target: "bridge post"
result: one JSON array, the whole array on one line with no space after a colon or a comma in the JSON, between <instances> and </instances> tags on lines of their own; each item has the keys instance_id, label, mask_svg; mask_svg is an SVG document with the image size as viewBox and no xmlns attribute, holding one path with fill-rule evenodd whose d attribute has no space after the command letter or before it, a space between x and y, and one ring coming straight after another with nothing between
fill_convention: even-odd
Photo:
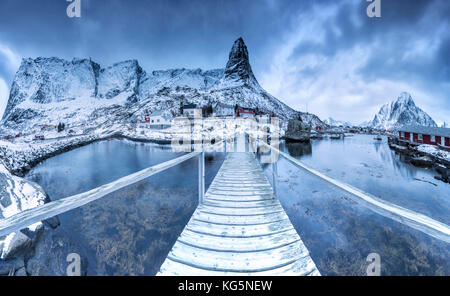
<instances>
[{"instance_id":1,"label":"bridge post","mask_svg":"<svg viewBox=\"0 0 450 296\"><path fill-rule=\"evenodd\" d=\"M198 182L199 200L199 205L203 203L204 199L205 187L205 158L204 151L203 151L199 154L198 159L198 170L199 168L198 175Z\"/></svg>"},{"instance_id":2,"label":"bridge post","mask_svg":"<svg viewBox=\"0 0 450 296\"><path fill-rule=\"evenodd\" d=\"M272 164L272 180L273 186L274 200L277 196L277 180L278 176L277 169L277 163L275 160Z\"/></svg>"}]
</instances>

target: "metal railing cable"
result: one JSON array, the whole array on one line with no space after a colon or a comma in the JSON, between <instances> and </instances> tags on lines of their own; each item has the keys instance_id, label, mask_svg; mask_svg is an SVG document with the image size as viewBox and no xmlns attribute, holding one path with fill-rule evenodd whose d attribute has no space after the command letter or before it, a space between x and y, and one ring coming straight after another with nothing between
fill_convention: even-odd
<instances>
[{"instance_id":1,"label":"metal railing cable","mask_svg":"<svg viewBox=\"0 0 450 296\"><path fill-rule=\"evenodd\" d=\"M435 220L427 216L388 202L363 191L350 185L330 177L310 167L298 160L263 141L262 141L249 135L251 137L257 142L258 147L263 146L273 151L284 158L289 162L298 168L301 168L327 182L341 189L364 202L367 207L376 212L384 216L388 217L422 232L446 242L450 244L450 226Z\"/></svg>"}]
</instances>

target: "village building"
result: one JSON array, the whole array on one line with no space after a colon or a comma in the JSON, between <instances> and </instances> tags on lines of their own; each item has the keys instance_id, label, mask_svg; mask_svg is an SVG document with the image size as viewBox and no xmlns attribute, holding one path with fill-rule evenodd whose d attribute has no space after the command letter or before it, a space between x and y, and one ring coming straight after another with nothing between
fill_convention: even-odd
<instances>
[{"instance_id":1,"label":"village building","mask_svg":"<svg viewBox=\"0 0 450 296\"><path fill-rule=\"evenodd\" d=\"M156 111L158 112L154 112L149 116L144 117L146 118L146 122L149 122L151 130L152 129L166 129L171 127L172 125L172 117L166 114L162 111Z\"/></svg>"},{"instance_id":2,"label":"village building","mask_svg":"<svg viewBox=\"0 0 450 296\"><path fill-rule=\"evenodd\" d=\"M399 128L398 131L399 140L402 141L414 144L426 144L438 146L448 148L450 148L450 129L448 128L429 127L423 126L404 126L406 127Z\"/></svg>"},{"instance_id":3,"label":"village building","mask_svg":"<svg viewBox=\"0 0 450 296\"><path fill-rule=\"evenodd\" d=\"M215 116L220 117L228 117L235 116L235 106L222 103L218 102L213 107L213 112Z\"/></svg>"},{"instance_id":4,"label":"village building","mask_svg":"<svg viewBox=\"0 0 450 296\"><path fill-rule=\"evenodd\" d=\"M239 107L236 110L236 114L238 117L247 118L254 118L256 114L255 110L249 108L245 108Z\"/></svg>"},{"instance_id":5,"label":"village building","mask_svg":"<svg viewBox=\"0 0 450 296\"><path fill-rule=\"evenodd\" d=\"M259 120L258 121L266 122L270 122L270 115L265 113L263 113L258 115L255 117Z\"/></svg>"},{"instance_id":6,"label":"village building","mask_svg":"<svg viewBox=\"0 0 450 296\"><path fill-rule=\"evenodd\" d=\"M201 118L203 113L203 112L202 108L196 108L198 107L194 104L191 104L187 105L183 105L183 116L187 117L188 118Z\"/></svg>"}]
</instances>

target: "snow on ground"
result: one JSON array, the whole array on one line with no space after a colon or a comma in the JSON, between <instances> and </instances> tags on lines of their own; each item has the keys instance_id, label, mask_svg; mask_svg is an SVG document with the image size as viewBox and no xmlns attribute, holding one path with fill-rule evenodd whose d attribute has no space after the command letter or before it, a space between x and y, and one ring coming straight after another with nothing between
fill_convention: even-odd
<instances>
[{"instance_id":1,"label":"snow on ground","mask_svg":"<svg viewBox=\"0 0 450 296\"><path fill-rule=\"evenodd\" d=\"M109 138L114 136L119 137L124 137L144 141L170 141L178 139L183 140L189 140L209 142L214 139L219 140L223 138L231 138L237 133L247 132L255 135L263 135L264 133L254 120L246 119L238 119L231 121L228 119L206 118L202 120L195 120L196 124L192 125L188 118L180 118L175 120L171 128L161 130L155 129L150 129L147 124L118 123L110 124L104 122L99 124L99 126L80 126L79 128L71 127L75 130L75 134L69 134L65 131L60 133L54 130L44 131L41 134L45 136L45 140L36 140L30 136L28 137L24 136L10 141L0 140L0 157L9 171L18 173L32 166L36 161L44 159L57 153L77 147L95 141Z\"/></svg>"},{"instance_id":2,"label":"snow on ground","mask_svg":"<svg viewBox=\"0 0 450 296\"><path fill-rule=\"evenodd\" d=\"M425 153L430 154L436 157L446 160L450 162L450 152L442 150L435 146L431 145L427 145L423 144L425 145L420 145L417 147L418 151Z\"/></svg>"},{"instance_id":3,"label":"snow on ground","mask_svg":"<svg viewBox=\"0 0 450 296\"><path fill-rule=\"evenodd\" d=\"M4 165L0 161L0 219L10 217L18 213L44 204L46 197L45 193L39 185L30 182L18 177L11 175ZM30 242L30 239L24 234L20 232L16 232L0 238L0 259L4 259L21 247ZM38 231L42 226L42 223L38 222L28 227L29 231L34 232Z\"/></svg>"}]
</instances>

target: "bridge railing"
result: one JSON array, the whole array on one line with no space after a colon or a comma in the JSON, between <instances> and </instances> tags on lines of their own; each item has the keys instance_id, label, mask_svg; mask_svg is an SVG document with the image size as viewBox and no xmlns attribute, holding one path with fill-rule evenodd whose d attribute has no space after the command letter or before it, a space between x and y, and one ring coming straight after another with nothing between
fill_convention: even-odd
<instances>
[{"instance_id":1,"label":"bridge railing","mask_svg":"<svg viewBox=\"0 0 450 296\"><path fill-rule=\"evenodd\" d=\"M26 228L34 224L78 208L104 197L111 193L128 186L134 184L154 175L158 174L198 156L198 177L199 203L203 202L205 190L205 153L203 149L202 151L196 151L145 169L83 193L82 193L50 202L38 207L24 211L9 217L0 220L0 237Z\"/></svg>"},{"instance_id":2,"label":"bridge railing","mask_svg":"<svg viewBox=\"0 0 450 296\"><path fill-rule=\"evenodd\" d=\"M250 135L249 136L256 144L257 148L264 147L278 156L280 156L296 167L305 170L315 176L345 191L369 208L377 213L411 227L431 236L446 242L450 244L450 227L446 224L433 219L425 215L416 212L391 203L384 200L345 183L328 176L312 168L270 144ZM277 161L272 161L272 173L274 192L275 195L277 191Z\"/></svg>"}]
</instances>

